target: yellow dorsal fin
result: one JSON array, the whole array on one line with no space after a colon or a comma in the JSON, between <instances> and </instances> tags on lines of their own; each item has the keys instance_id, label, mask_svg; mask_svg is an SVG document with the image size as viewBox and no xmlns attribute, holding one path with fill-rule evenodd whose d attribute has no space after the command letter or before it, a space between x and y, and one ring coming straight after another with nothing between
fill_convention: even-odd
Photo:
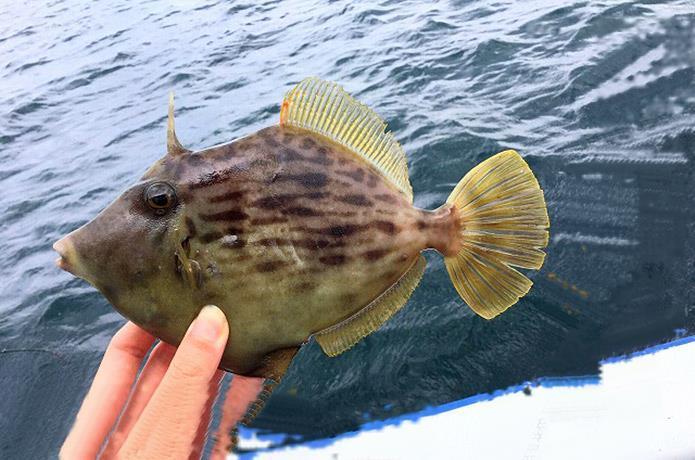
<instances>
[{"instance_id":1,"label":"yellow dorsal fin","mask_svg":"<svg viewBox=\"0 0 695 460\"><path fill-rule=\"evenodd\" d=\"M426 261L421 254L410 269L404 273L398 281L368 305L350 317L337 324L315 334L315 337L325 354L332 357L340 354L349 349L362 339L379 328L399 310L403 307L420 281L426 266Z\"/></svg>"},{"instance_id":2,"label":"yellow dorsal fin","mask_svg":"<svg viewBox=\"0 0 695 460\"><path fill-rule=\"evenodd\" d=\"M386 123L372 110L352 97L335 83L324 81L314 76L303 80L288 93L282 103L280 118L280 125L301 128L320 134L340 144L359 155L371 164L387 179L406 195L411 203L413 197L412 188L409 181L406 157L404 151L391 132L386 132Z\"/></svg>"}]
</instances>

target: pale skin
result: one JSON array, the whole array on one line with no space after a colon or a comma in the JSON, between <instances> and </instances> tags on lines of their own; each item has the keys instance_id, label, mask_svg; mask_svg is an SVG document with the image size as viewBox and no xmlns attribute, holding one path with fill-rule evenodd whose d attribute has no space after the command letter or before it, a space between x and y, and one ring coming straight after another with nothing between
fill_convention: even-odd
<instances>
[{"instance_id":1,"label":"pale skin","mask_svg":"<svg viewBox=\"0 0 695 460\"><path fill-rule=\"evenodd\" d=\"M223 374L218 368L226 344L229 337L228 323L222 311L213 305L204 308L189 328L178 349L162 342L156 344L139 375L138 371L156 339L130 321L118 331L109 344L91 387L79 411L74 425L60 451L60 459L150 459L197 459L201 456L213 406ZM231 443L230 432L262 389L264 379L235 376L226 395L220 424L215 435L215 444L211 459L226 459Z\"/></svg>"}]
</instances>

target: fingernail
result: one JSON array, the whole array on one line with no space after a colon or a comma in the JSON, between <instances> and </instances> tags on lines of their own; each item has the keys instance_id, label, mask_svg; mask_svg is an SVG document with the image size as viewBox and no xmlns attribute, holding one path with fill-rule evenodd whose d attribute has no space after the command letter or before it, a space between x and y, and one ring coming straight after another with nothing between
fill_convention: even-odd
<instances>
[{"instance_id":1,"label":"fingernail","mask_svg":"<svg viewBox=\"0 0 695 460\"><path fill-rule=\"evenodd\" d=\"M190 334L197 339L208 342L216 342L220 337L222 333L226 319L223 312L217 307L212 305L208 305L201 310L198 316L194 321L191 327Z\"/></svg>"}]
</instances>

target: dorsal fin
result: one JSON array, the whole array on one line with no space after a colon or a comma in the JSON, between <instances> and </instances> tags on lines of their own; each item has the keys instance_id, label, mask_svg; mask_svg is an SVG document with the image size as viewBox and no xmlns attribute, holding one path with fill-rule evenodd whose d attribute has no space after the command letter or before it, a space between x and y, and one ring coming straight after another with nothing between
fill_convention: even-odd
<instances>
[{"instance_id":1,"label":"dorsal fin","mask_svg":"<svg viewBox=\"0 0 695 460\"><path fill-rule=\"evenodd\" d=\"M413 198L412 188L409 181L406 157L402 148L391 132L385 131L386 123L372 110L352 97L335 83L324 81L314 76L303 80L286 95L281 108L280 125L302 128L322 135L340 144L359 155L371 164L388 180L407 196L411 203Z\"/></svg>"},{"instance_id":2,"label":"dorsal fin","mask_svg":"<svg viewBox=\"0 0 695 460\"><path fill-rule=\"evenodd\" d=\"M174 93L170 91L169 98L168 114L167 133L167 151L169 155L176 156L190 153L190 151L181 145L175 133L174 114Z\"/></svg>"}]
</instances>

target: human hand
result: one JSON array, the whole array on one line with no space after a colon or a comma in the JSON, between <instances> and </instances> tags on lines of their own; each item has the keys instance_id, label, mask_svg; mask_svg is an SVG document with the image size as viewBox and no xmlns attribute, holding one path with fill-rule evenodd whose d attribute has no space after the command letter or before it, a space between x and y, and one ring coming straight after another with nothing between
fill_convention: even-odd
<instances>
[{"instance_id":1,"label":"human hand","mask_svg":"<svg viewBox=\"0 0 695 460\"><path fill-rule=\"evenodd\" d=\"M130 322L118 331L109 344L91 387L83 402L73 427L60 452L61 459L75 459L96 458L102 450L100 458L165 459L188 459L199 458L202 452L213 406L223 374L218 368L229 334L227 321L220 308L209 306L204 308L189 328L178 349L161 341L155 346L139 376L137 375L142 361L155 341L154 337ZM229 433L243 415L250 402L254 401L262 388L263 379L235 376L228 392L212 458L224 458L231 444Z\"/></svg>"}]
</instances>

